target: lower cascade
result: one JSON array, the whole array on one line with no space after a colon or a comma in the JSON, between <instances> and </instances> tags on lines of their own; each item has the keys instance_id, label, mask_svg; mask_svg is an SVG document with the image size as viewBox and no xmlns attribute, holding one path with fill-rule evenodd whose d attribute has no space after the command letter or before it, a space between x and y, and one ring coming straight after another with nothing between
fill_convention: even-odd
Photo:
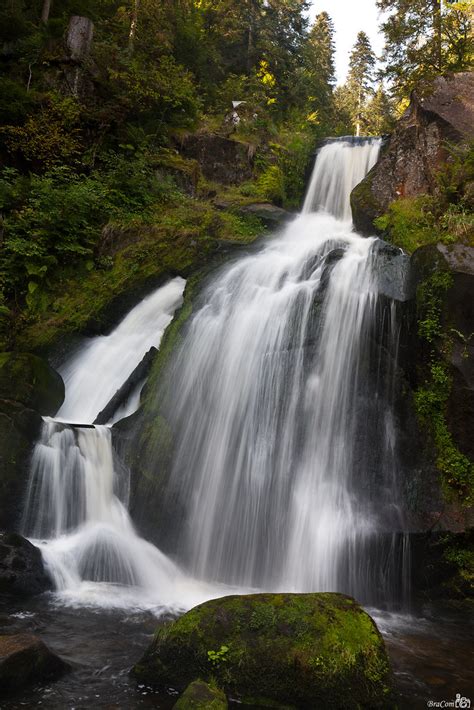
<instances>
[{"instance_id":1,"label":"lower cascade","mask_svg":"<svg viewBox=\"0 0 474 710\"><path fill-rule=\"evenodd\" d=\"M380 140L328 142L318 154L303 213L258 252L244 256L220 271L207 286L157 394L161 410L174 432L174 458L166 497L178 502L183 515L176 521L174 562L137 534L127 511L129 474L113 453L109 426L76 426L69 422L90 425L151 345L156 345L181 298L184 283L181 279L163 300L156 294L137 320L132 311L108 338L79 350L65 366L66 398L58 420L45 420L42 437L34 452L23 522L23 531L39 545L61 597L79 603L187 608L198 602L236 590L343 591L366 603L406 594L403 522L400 511L394 398L396 389L399 326L396 301L382 291L380 274L385 262L383 243L353 234L347 212L350 191L376 161ZM163 310L168 314L154 334L144 332ZM138 393L126 413L138 405Z\"/></svg>"}]
</instances>

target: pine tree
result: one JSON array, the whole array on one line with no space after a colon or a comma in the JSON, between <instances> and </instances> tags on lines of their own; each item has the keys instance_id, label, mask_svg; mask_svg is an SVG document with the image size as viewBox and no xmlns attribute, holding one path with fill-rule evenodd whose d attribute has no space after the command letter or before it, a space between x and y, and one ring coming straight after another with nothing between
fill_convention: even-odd
<instances>
[{"instance_id":1,"label":"pine tree","mask_svg":"<svg viewBox=\"0 0 474 710\"><path fill-rule=\"evenodd\" d=\"M350 56L348 79L346 83L347 91L351 108L351 113L356 135L359 136L361 131L364 109L368 99L373 93L374 70L376 61L376 58L371 46L370 40L365 32L359 31L356 42Z\"/></svg>"},{"instance_id":2,"label":"pine tree","mask_svg":"<svg viewBox=\"0 0 474 710\"><path fill-rule=\"evenodd\" d=\"M322 12L316 17L309 34L305 49L305 63L307 71L308 93L314 100L316 107L323 108L331 103L333 89L336 82L334 56L335 52L334 33L334 25L327 12Z\"/></svg>"},{"instance_id":3,"label":"pine tree","mask_svg":"<svg viewBox=\"0 0 474 710\"><path fill-rule=\"evenodd\" d=\"M473 65L474 53L474 39L472 29L472 2L444 2L436 0L377 0L377 5L380 10L388 14L380 27L385 35L385 46L383 58L385 64L384 75L392 82L395 94L400 98L406 98L420 80L429 79L448 71L459 71L471 69Z\"/></svg>"},{"instance_id":4,"label":"pine tree","mask_svg":"<svg viewBox=\"0 0 474 710\"><path fill-rule=\"evenodd\" d=\"M366 105L364 118L365 130L369 135L382 135L390 132L393 128L395 119L394 112L393 103L385 90L381 81L373 97Z\"/></svg>"}]
</instances>

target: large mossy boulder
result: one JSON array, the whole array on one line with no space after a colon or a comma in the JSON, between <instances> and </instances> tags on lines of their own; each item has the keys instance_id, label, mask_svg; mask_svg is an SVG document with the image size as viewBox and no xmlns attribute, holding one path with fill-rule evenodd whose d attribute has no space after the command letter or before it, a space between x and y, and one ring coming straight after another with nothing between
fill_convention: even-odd
<instances>
[{"instance_id":1,"label":"large mossy boulder","mask_svg":"<svg viewBox=\"0 0 474 710\"><path fill-rule=\"evenodd\" d=\"M43 681L53 680L59 677L69 670L70 666L50 650L39 637L32 634L17 634L13 635L0 635L0 698L6 693L22 690L26 686Z\"/></svg>"},{"instance_id":2,"label":"large mossy boulder","mask_svg":"<svg viewBox=\"0 0 474 710\"><path fill-rule=\"evenodd\" d=\"M42 421L41 416L55 414L64 400L64 384L60 375L51 368L47 362L38 356L27 353L0 353L0 529L17 529L24 490L28 474L30 456L34 444L40 432Z\"/></svg>"},{"instance_id":3,"label":"large mossy boulder","mask_svg":"<svg viewBox=\"0 0 474 710\"><path fill-rule=\"evenodd\" d=\"M433 82L420 87L412 95L410 105L381 151L379 160L366 177L351 193L351 203L354 225L359 233L369 235L376 233L374 220L386 212L389 205L395 200L406 197L415 197L425 194L435 194L438 187L437 173L449 156L448 143L467 143L474 138L474 72L465 72L439 77Z\"/></svg>"},{"instance_id":4,"label":"large mossy boulder","mask_svg":"<svg viewBox=\"0 0 474 710\"><path fill-rule=\"evenodd\" d=\"M42 415L53 416L57 412L64 400L65 395L64 384L59 374L51 368L47 361L35 355L28 353L5 352L0 354L0 400L12 400L38 412Z\"/></svg>"},{"instance_id":5,"label":"large mossy boulder","mask_svg":"<svg viewBox=\"0 0 474 710\"><path fill-rule=\"evenodd\" d=\"M261 594L227 597L206 602L159 629L150 647L132 672L142 681L163 688L172 687L182 691L196 679L213 680L230 695L245 704L298 708L376 708L390 706L390 669L383 640L373 620L352 598L336 593L308 594Z\"/></svg>"},{"instance_id":6,"label":"large mossy boulder","mask_svg":"<svg viewBox=\"0 0 474 710\"><path fill-rule=\"evenodd\" d=\"M22 536L16 533L0 533L0 593L25 596L39 594L53 588L52 582L45 570L40 550Z\"/></svg>"}]
</instances>

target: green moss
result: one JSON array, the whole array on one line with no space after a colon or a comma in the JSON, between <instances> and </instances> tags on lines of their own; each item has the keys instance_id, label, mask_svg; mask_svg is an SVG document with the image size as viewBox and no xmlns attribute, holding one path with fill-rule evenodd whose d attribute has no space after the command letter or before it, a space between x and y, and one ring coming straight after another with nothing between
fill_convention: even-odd
<instances>
[{"instance_id":1,"label":"green moss","mask_svg":"<svg viewBox=\"0 0 474 710\"><path fill-rule=\"evenodd\" d=\"M220 686L246 703L255 701L268 706L322 706L329 697L334 708L381 707L390 703L389 667L382 639L371 618L350 598L336 594L258 594L213 600L197 607L157 632L153 644L134 672L141 678L159 685L181 687L197 677L207 679L214 676ZM209 664L208 650L225 648L225 662Z\"/></svg>"},{"instance_id":2,"label":"green moss","mask_svg":"<svg viewBox=\"0 0 474 710\"><path fill-rule=\"evenodd\" d=\"M374 220L375 226L388 238L390 242L401 248L408 253L412 253L418 248L427 244L440 242L451 243L449 236L441 231L435 221L434 208L434 197L423 195L419 197L399 199L391 203L386 213Z\"/></svg>"}]
</instances>

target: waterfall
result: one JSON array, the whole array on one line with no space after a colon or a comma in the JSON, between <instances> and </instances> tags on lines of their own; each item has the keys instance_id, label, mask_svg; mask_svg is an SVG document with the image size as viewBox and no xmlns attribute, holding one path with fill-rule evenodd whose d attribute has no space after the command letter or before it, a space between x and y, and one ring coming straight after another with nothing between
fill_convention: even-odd
<instances>
[{"instance_id":1,"label":"waterfall","mask_svg":"<svg viewBox=\"0 0 474 710\"><path fill-rule=\"evenodd\" d=\"M174 435L174 452L167 497L179 500L175 537L174 562L138 535L128 513L129 473L117 459L112 448L110 427L90 424L132 372L150 345L156 345L182 298L184 280L174 279L132 310L109 336L94 338L76 352L62 369L67 396L56 420L47 419L33 456L23 520L23 531L38 544L63 601L79 604L188 608L208 598L250 589L349 592L363 601L385 598L396 582L397 555L396 534L401 528L393 399L397 366L398 325L395 302L379 294L380 243L375 238L365 239L352 232L347 210L350 191L376 160L381 141L343 139L326 144L318 154L303 213L259 251L243 257L219 271L205 289L157 394L158 408ZM139 404L137 391L124 408L127 414Z\"/></svg>"},{"instance_id":2,"label":"waterfall","mask_svg":"<svg viewBox=\"0 0 474 710\"><path fill-rule=\"evenodd\" d=\"M347 220L349 193L376 160L381 141L344 139L327 144L319 152L302 214L258 253L252 254L227 267L207 287L158 397L175 436L174 462L168 493L185 511L177 531L177 554L193 575L202 579L262 588L302 591L344 591L366 601L384 595L394 582L390 559L393 549L392 532L400 529L391 388L396 367L397 326L393 308L377 298L378 241L354 235Z\"/></svg>"}]
</instances>

